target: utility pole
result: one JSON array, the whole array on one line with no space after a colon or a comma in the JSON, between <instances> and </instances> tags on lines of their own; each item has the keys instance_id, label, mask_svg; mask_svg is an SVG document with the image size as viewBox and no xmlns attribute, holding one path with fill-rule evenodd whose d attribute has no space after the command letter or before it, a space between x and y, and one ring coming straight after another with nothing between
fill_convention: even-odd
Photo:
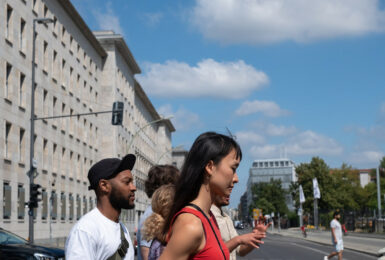
<instances>
[{"instance_id":1,"label":"utility pole","mask_svg":"<svg viewBox=\"0 0 385 260\"><path fill-rule=\"evenodd\" d=\"M32 188L34 184L34 175L36 167L36 163L34 161L34 145L35 127L34 123L35 119L35 78L35 55L36 49L35 51L36 45L36 23L40 24L44 24L53 23L53 19L47 18L37 18L33 20L33 30L32 53L32 62L31 79L32 83L31 94L31 116L30 121L31 119L30 126L30 168L28 173L30 188L30 194L29 211L28 213L29 217L29 243L33 243L34 239L34 235L33 230L34 232L33 224L34 226L33 217L34 213L33 211L34 207L31 204L31 194Z\"/></svg>"},{"instance_id":2,"label":"utility pole","mask_svg":"<svg viewBox=\"0 0 385 260\"><path fill-rule=\"evenodd\" d=\"M378 209L378 219L382 219L382 215L381 210L382 212L381 205L381 197L380 182L379 167L377 167L376 171L377 187L377 193Z\"/></svg>"}]
</instances>

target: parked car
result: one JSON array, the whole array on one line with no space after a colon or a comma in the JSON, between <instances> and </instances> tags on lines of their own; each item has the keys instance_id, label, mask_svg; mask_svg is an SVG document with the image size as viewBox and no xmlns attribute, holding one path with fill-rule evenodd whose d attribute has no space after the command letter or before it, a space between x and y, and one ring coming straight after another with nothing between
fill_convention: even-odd
<instances>
[{"instance_id":1,"label":"parked car","mask_svg":"<svg viewBox=\"0 0 385 260\"><path fill-rule=\"evenodd\" d=\"M241 222L237 223L237 225L235 227L235 228L240 229L244 229L244 224Z\"/></svg>"},{"instance_id":2,"label":"parked car","mask_svg":"<svg viewBox=\"0 0 385 260\"><path fill-rule=\"evenodd\" d=\"M65 259L65 253L63 249L56 248L37 245L35 244L30 244L27 240L1 228L0 229L0 259L17 260L25 259L26 260L60 260Z\"/></svg>"}]
</instances>

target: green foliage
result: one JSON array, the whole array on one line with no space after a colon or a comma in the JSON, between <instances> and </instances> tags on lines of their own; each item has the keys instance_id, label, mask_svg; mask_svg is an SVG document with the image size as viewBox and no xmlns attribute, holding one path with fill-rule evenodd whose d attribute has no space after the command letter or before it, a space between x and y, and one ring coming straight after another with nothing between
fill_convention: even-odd
<instances>
[{"instance_id":1,"label":"green foliage","mask_svg":"<svg viewBox=\"0 0 385 260\"><path fill-rule=\"evenodd\" d=\"M290 187L290 192L296 202L295 206L299 209L299 185L302 185L306 201L303 205L304 213L313 213L313 192L312 179L317 178L321 194L321 198L318 202L319 209L333 211L336 209L345 210L359 210L363 211L367 209L377 209L377 192L376 183L370 183L363 188L361 187L359 179L359 171L345 164L342 165L340 169L330 169L322 159L318 157L313 157L310 163L301 163L296 169L298 179L298 183L292 183ZM380 177L381 181L381 189L383 195L385 191L385 179ZM380 163L380 167L385 167L385 156ZM375 169L370 173L375 175ZM325 215L327 219L329 217Z\"/></svg>"},{"instance_id":2,"label":"green foliage","mask_svg":"<svg viewBox=\"0 0 385 260\"><path fill-rule=\"evenodd\" d=\"M253 201L251 205L250 209L255 208L259 208L263 210L263 214L269 214L273 212L278 213L278 212L282 215L287 214L288 210L285 200L286 191L282 188L282 184L281 180L277 180L271 179L269 183L257 183L252 187Z\"/></svg>"}]
</instances>

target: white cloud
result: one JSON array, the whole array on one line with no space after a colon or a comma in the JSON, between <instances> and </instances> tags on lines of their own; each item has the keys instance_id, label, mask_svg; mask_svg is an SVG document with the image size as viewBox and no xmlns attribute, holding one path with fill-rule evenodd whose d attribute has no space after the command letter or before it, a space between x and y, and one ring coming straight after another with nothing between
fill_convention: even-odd
<instances>
[{"instance_id":1,"label":"white cloud","mask_svg":"<svg viewBox=\"0 0 385 260\"><path fill-rule=\"evenodd\" d=\"M245 43L250 44L264 44L285 41L306 42L337 37L361 35L374 32L383 32L385 23L385 13L380 9L378 0L260 0L196 0L196 4L192 12L191 21L203 34L207 38L227 44Z\"/></svg>"},{"instance_id":2,"label":"white cloud","mask_svg":"<svg viewBox=\"0 0 385 260\"><path fill-rule=\"evenodd\" d=\"M276 125L267 122L261 121L257 121L252 124L253 128L262 133L269 136L286 136L295 134L297 131L296 127L292 126Z\"/></svg>"},{"instance_id":3,"label":"white cloud","mask_svg":"<svg viewBox=\"0 0 385 260\"><path fill-rule=\"evenodd\" d=\"M278 158L284 150L286 152L288 157L308 155L311 156L333 156L342 155L343 149L334 139L316 133L312 131L304 131L289 138L286 142L279 144L268 144L260 146L256 145L252 145L250 148L250 152L252 156L256 159L261 158Z\"/></svg>"},{"instance_id":4,"label":"white cloud","mask_svg":"<svg viewBox=\"0 0 385 260\"><path fill-rule=\"evenodd\" d=\"M364 163L368 164L369 163L377 165L380 161L384 155L384 153L380 151L376 150L377 151L371 150L363 150L365 151L354 152L350 157L349 161L355 164L359 164Z\"/></svg>"},{"instance_id":5,"label":"white cloud","mask_svg":"<svg viewBox=\"0 0 385 260\"><path fill-rule=\"evenodd\" d=\"M287 148L288 153L296 155L310 155L314 156L325 155L339 155L343 152L343 148L333 139L329 137L318 134L312 131L306 131L297 135L290 139L288 143Z\"/></svg>"},{"instance_id":6,"label":"white cloud","mask_svg":"<svg viewBox=\"0 0 385 260\"><path fill-rule=\"evenodd\" d=\"M269 101L263 101L255 100L253 101L246 101L242 103L240 107L236 110L236 114L239 115L246 115L256 113L261 113L269 117L277 117L287 115L290 113L286 110L281 109L275 102Z\"/></svg>"},{"instance_id":7,"label":"white cloud","mask_svg":"<svg viewBox=\"0 0 385 260\"><path fill-rule=\"evenodd\" d=\"M105 10L102 12L99 10L94 10L93 12L98 24L100 30L112 30L116 33L123 35L125 33L124 32L120 24L118 15L115 14L112 8L112 3L107 1Z\"/></svg>"},{"instance_id":8,"label":"white cloud","mask_svg":"<svg viewBox=\"0 0 385 260\"><path fill-rule=\"evenodd\" d=\"M269 82L268 78L265 73L257 70L255 68L241 60L234 62L218 62L212 59L204 59L193 67L186 63L175 61L167 61L163 64L155 63L149 63L144 66L146 73L137 77L146 92L153 95L167 97L208 97L233 99L245 97L253 91L261 88Z\"/></svg>"},{"instance_id":9,"label":"white cloud","mask_svg":"<svg viewBox=\"0 0 385 260\"><path fill-rule=\"evenodd\" d=\"M252 144L261 144L265 142L265 138L262 136L254 132L250 131L240 131L235 133L236 139L240 144L246 146Z\"/></svg>"},{"instance_id":10,"label":"white cloud","mask_svg":"<svg viewBox=\"0 0 385 260\"><path fill-rule=\"evenodd\" d=\"M163 13L159 12L155 12L157 13L147 13L143 14L143 19L146 24L151 27L158 25L163 17Z\"/></svg>"},{"instance_id":11,"label":"white cloud","mask_svg":"<svg viewBox=\"0 0 385 260\"><path fill-rule=\"evenodd\" d=\"M174 116L171 120L173 124L177 131L181 131L188 130L201 126L202 124L198 115L194 113L183 108L179 108L178 110L173 110L172 106L169 104L162 106L157 109L158 113L166 117L172 115Z\"/></svg>"}]
</instances>

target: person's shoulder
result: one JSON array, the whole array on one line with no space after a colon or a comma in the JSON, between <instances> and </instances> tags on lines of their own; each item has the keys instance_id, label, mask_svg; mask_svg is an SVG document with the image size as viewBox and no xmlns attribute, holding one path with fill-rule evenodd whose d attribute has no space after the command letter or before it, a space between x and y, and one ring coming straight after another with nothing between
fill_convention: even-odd
<instances>
[{"instance_id":1,"label":"person's shoulder","mask_svg":"<svg viewBox=\"0 0 385 260\"><path fill-rule=\"evenodd\" d=\"M87 213L79 219L77 223L75 224L74 228L76 228L83 231L95 231L100 225L99 213L95 207L94 209Z\"/></svg>"},{"instance_id":2,"label":"person's shoulder","mask_svg":"<svg viewBox=\"0 0 385 260\"><path fill-rule=\"evenodd\" d=\"M198 238L202 236L204 231L203 229L202 222L199 217L193 214L189 213L183 213L178 216L175 221L173 225L173 233L176 231L180 232L184 234L189 234L189 237L194 238Z\"/></svg>"}]
</instances>

